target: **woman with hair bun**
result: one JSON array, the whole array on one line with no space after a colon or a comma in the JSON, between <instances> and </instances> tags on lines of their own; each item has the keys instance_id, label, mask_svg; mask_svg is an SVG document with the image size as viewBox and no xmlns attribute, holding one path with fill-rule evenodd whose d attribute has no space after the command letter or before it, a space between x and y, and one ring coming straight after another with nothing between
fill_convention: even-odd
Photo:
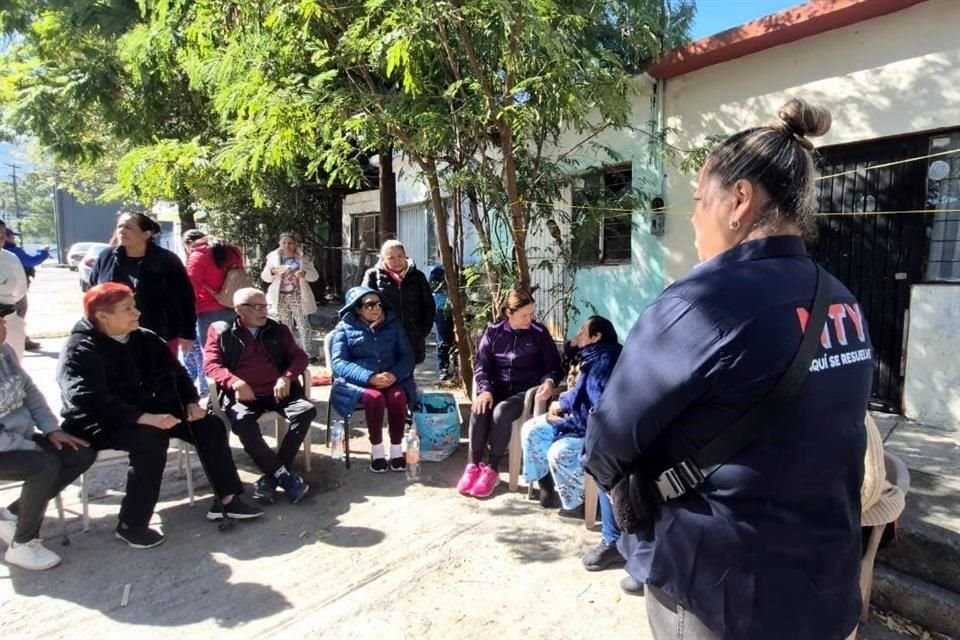
<instances>
[{"instance_id":1,"label":"woman with hair bun","mask_svg":"<svg viewBox=\"0 0 960 640\"><path fill-rule=\"evenodd\" d=\"M629 475L634 478L629 497L615 491L615 498L633 505L637 482L649 492L659 491L651 523L621 537L619 545L633 579L645 584L648 619L655 639L776 639L842 640L855 632L861 607L858 580L861 551L860 494L865 446L864 418L873 376L869 330L855 298L840 281L820 271L806 251L803 237L815 229L815 165L808 137L827 133L831 115L824 109L793 98L780 109L778 122L735 133L711 152L699 176L692 219L700 265L653 300L633 327L603 395L588 420L583 460L585 469L608 491ZM830 286L830 310L813 364L795 393L759 426L759 435L716 466L700 469L705 479L699 482L686 464L765 398L778 383L797 354L818 286ZM684 488L652 481L669 469L687 470L673 476Z\"/></svg>"},{"instance_id":2,"label":"woman with hair bun","mask_svg":"<svg viewBox=\"0 0 960 640\"><path fill-rule=\"evenodd\" d=\"M124 284L133 290L137 307L141 313L140 326L152 331L164 339L175 357L178 347L186 354L190 353L196 334L195 295L185 268L177 255L157 245L154 240L160 233L160 225L142 211L121 212L117 220L115 236L118 244L111 250L101 253L91 272L90 280L91 286L111 282Z\"/></svg>"}]
</instances>

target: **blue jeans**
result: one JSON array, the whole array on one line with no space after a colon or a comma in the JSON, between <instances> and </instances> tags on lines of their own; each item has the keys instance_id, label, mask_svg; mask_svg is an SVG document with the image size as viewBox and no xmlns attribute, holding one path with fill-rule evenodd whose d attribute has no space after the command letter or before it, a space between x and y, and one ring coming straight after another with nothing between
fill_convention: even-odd
<instances>
[{"instance_id":1,"label":"blue jeans","mask_svg":"<svg viewBox=\"0 0 960 640\"><path fill-rule=\"evenodd\" d=\"M601 489L598 492L598 499L600 511L601 523L601 534L603 542L609 546L615 546L620 537L621 533L616 523L614 516L611 502L607 493Z\"/></svg>"}]
</instances>

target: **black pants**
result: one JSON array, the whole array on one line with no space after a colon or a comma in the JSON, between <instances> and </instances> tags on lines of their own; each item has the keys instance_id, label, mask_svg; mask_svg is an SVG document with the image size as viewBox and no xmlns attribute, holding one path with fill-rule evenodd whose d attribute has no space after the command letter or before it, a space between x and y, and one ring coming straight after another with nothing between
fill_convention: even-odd
<instances>
[{"instance_id":1,"label":"black pants","mask_svg":"<svg viewBox=\"0 0 960 640\"><path fill-rule=\"evenodd\" d=\"M316 408L309 400L305 399L301 386L297 384L292 386L290 395L280 403L272 396L259 396L253 401L245 403L238 401L233 397L227 396L225 410L233 432L238 435L245 450L264 474L272 475L282 466L290 469L297 452L309 432L310 426L316 415ZM289 424L288 430L276 454L265 442L257 421L265 412L277 411L285 417Z\"/></svg>"},{"instance_id":2,"label":"black pants","mask_svg":"<svg viewBox=\"0 0 960 640\"><path fill-rule=\"evenodd\" d=\"M481 414L471 413L469 430L470 452L471 463L478 464L482 461L483 455L488 444L490 448L490 466L497 470L502 459L509 445L513 422L522 415L526 390L497 402L495 398L492 411L487 411Z\"/></svg>"},{"instance_id":3,"label":"black pants","mask_svg":"<svg viewBox=\"0 0 960 640\"><path fill-rule=\"evenodd\" d=\"M120 522L132 527L139 527L148 525L158 499L170 438L177 438L195 445L208 473L208 479L216 492L222 498L243 493L243 488L228 445L226 429L218 417L209 414L204 418L189 425L183 422L168 431L137 424L101 430L91 443L97 449L115 449L129 452L130 464L125 495L121 503ZM191 430L196 439L191 436Z\"/></svg>"},{"instance_id":4,"label":"black pants","mask_svg":"<svg viewBox=\"0 0 960 640\"><path fill-rule=\"evenodd\" d=\"M33 438L42 451L19 450L0 453L0 480L24 481L19 498L7 508L19 517L14 540L18 543L25 543L38 537L44 515L49 501L57 495L92 465L96 457L96 452L90 448L73 449L67 446L58 451L51 445L46 437L38 435Z\"/></svg>"}]
</instances>

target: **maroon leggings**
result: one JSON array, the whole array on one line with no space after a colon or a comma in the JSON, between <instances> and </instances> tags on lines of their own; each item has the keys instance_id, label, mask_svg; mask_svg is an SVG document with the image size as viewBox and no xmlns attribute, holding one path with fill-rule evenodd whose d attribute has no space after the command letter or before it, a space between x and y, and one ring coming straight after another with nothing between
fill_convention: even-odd
<instances>
[{"instance_id":1,"label":"maroon leggings","mask_svg":"<svg viewBox=\"0 0 960 640\"><path fill-rule=\"evenodd\" d=\"M370 442L374 445L380 444L383 440L382 435L384 411L386 410L388 416L389 434L391 444L401 444L403 437L406 415L407 400L404 390L400 385L396 384L384 390L365 388L361 397L361 401L364 407Z\"/></svg>"}]
</instances>

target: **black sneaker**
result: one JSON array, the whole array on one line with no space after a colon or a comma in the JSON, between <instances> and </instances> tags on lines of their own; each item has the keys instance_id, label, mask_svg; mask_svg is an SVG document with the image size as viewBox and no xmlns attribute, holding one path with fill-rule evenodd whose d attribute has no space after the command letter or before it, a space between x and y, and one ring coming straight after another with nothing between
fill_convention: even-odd
<instances>
[{"instance_id":1,"label":"black sneaker","mask_svg":"<svg viewBox=\"0 0 960 640\"><path fill-rule=\"evenodd\" d=\"M137 549L146 549L158 546L165 541L165 537L157 531L146 526L142 527L130 527L124 528L123 524L119 524L115 532L115 537L125 542L131 547Z\"/></svg>"},{"instance_id":2,"label":"black sneaker","mask_svg":"<svg viewBox=\"0 0 960 640\"><path fill-rule=\"evenodd\" d=\"M558 513L560 517L576 519L585 519L585 508L582 502L579 506L573 509L565 509L561 508Z\"/></svg>"},{"instance_id":3,"label":"black sneaker","mask_svg":"<svg viewBox=\"0 0 960 640\"><path fill-rule=\"evenodd\" d=\"M305 482L299 475L293 473L287 472L278 479L279 484L282 489L291 503L295 504L302 500L309 490L309 486Z\"/></svg>"},{"instance_id":4,"label":"black sneaker","mask_svg":"<svg viewBox=\"0 0 960 640\"><path fill-rule=\"evenodd\" d=\"M377 458L371 460L370 464L370 468L372 472L378 473L382 473L386 472L388 468L388 464L385 458Z\"/></svg>"},{"instance_id":5,"label":"black sneaker","mask_svg":"<svg viewBox=\"0 0 960 640\"><path fill-rule=\"evenodd\" d=\"M254 499L268 504L273 504L276 499L277 480L271 476L263 475L255 482L253 496Z\"/></svg>"},{"instance_id":6,"label":"black sneaker","mask_svg":"<svg viewBox=\"0 0 960 640\"><path fill-rule=\"evenodd\" d=\"M625 564L625 561L615 545L609 545L605 542L601 541L600 543L585 554L581 558L584 568L589 571L599 571L611 566L621 566Z\"/></svg>"},{"instance_id":7,"label":"black sneaker","mask_svg":"<svg viewBox=\"0 0 960 640\"><path fill-rule=\"evenodd\" d=\"M644 595L644 585L629 575L628 575L619 581L620 590L629 595L640 596Z\"/></svg>"},{"instance_id":8,"label":"black sneaker","mask_svg":"<svg viewBox=\"0 0 960 640\"><path fill-rule=\"evenodd\" d=\"M404 456L396 457L390 460L390 470L397 472L402 472L406 470L407 465Z\"/></svg>"},{"instance_id":9,"label":"black sneaker","mask_svg":"<svg viewBox=\"0 0 960 640\"><path fill-rule=\"evenodd\" d=\"M237 494L226 507L226 511L230 518L241 520L250 519L262 516L264 512L247 503ZM206 515L208 520L217 521L223 519L223 514L220 508L220 504L216 499Z\"/></svg>"},{"instance_id":10,"label":"black sneaker","mask_svg":"<svg viewBox=\"0 0 960 640\"><path fill-rule=\"evenodd\" d=\"M41 344L33 340L28 337L25 340L24 346L25 350L30 351L37 351L41 349Z\"/></svg>"},{"instance_id":11,"label":"black sneaker","mask_svg":"<svg viewBox=\"0 0 960 640\"><path fill-rule=\"evenodd\" d=\"M549 474L538 480L539 492L539 502L542 507L547 508L555 508L560 506L560 500L555 488L553 478Z\"/></svg>"}]
</instances>

